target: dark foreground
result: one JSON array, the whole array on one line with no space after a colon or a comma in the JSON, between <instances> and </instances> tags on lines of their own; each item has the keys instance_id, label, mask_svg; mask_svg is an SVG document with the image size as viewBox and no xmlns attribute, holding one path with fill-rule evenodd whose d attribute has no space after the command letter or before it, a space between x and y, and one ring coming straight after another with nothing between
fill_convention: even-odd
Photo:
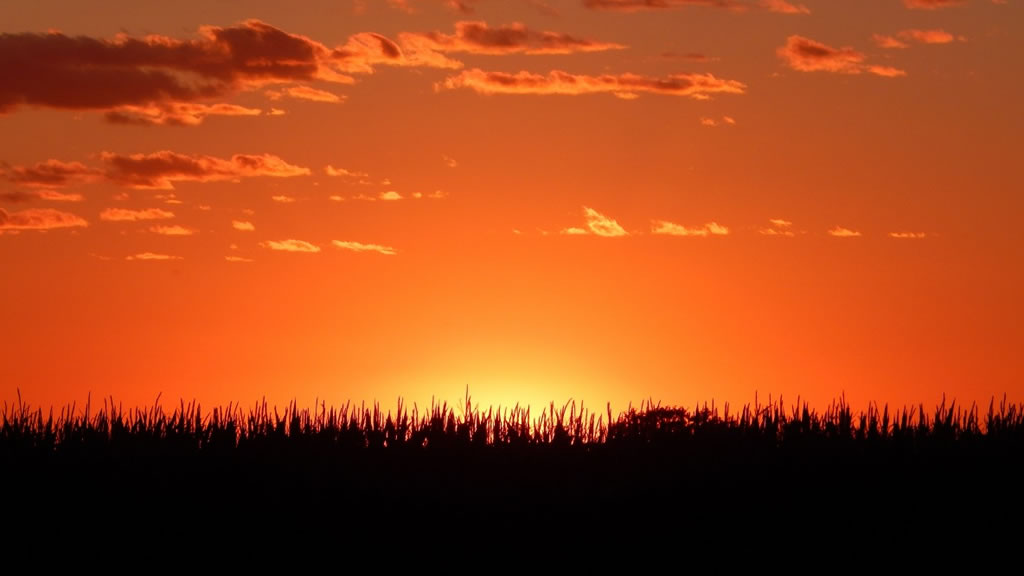
<instances>
[{"instance_id":1,"label":"dark foreground","mask_svg":"<svg viewBox=\"0 0 1024 576\"><path fill-rule=\"evenodd\" d=\"M994 405L986 412L949 406L856 414L840 403L821 413L773 404L738 411L652 407L599 417L570 407L549 410L536 419L517 409L499 414L469 409L436 407L424 415L398 407L397 415L361 408L274 411L266 407L204 411L195 405L125 412L111 406L74 417L52 416L20 406L5 410L0 428L0 463L5 526L16 526L22 538L39 541L67 536L62 527L86 538L100 533L147 534L207 541L246 534L252 537L303 532L349 538L495 538L504 533L551 543L559 538L604 537L741 538L786 533L808 536L915 538L924 534L978 536L988 530L1020 534L1024 496L1024 413L1019 405ZM1018 532L998 528L1008 521Z\"/></svg>"}]
</instances>

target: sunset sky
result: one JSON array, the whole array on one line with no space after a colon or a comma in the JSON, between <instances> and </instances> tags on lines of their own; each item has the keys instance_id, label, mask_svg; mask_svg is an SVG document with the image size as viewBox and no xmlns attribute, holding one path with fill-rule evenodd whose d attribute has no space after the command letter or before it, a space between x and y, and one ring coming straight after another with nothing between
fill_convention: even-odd
<instances>
[{"instance_id":1,"label":"sunset sky","mask_svg":"<svg viewBox=\"0 0 1024 576\"><path fill-rule=\"evenodd\" d=\"M55 406L111 396L129 406L197 399L207 406L232 402L395 401L458 400L467 388L481 405L581 400L598 409L652 399L673 405L799 396L822 408L843 393L850 402L935 403L945 396L986 405L992 396L1024 401L1024 176L1022 172L1024 9L1018 0L332 0L270 1L37 0L0 3L0 297L3 303L0 400Z\"/></svg>"}]
</instances>

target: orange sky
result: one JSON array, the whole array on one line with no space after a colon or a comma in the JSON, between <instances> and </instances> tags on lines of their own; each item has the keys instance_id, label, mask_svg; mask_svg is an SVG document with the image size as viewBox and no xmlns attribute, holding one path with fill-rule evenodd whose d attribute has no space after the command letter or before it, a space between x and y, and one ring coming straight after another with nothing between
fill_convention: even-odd
<instances>
[{"instance_id":1,"label":"orange sky","mask_svg":"<svg viewBox=\"0 0 1024 576\"><path fill-rule=\"evenodd\" d=\"M58 405L111 395L127 405L195 398L204 403L373 400L458 400L467 386L481 404L583 400L595 408L651 398L670 404L800 395L819 407L844 393L852 402L935 403L945 394L967 403L1004 395L1024 401L1024 233L1020 155L1024 10L1018 0L803 0L425 0L181 2L38 0L0 4L0 297L3 303L0 400Z\"/></svg>"}]
</instances>

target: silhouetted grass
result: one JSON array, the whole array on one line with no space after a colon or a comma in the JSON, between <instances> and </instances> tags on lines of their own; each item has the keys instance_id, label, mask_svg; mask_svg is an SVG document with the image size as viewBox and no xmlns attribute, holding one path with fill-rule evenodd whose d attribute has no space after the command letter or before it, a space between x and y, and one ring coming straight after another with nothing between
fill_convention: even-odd
<instances>
[{"instance_id":1,"label":"silhouetted grass","mask_svg":"<svg viewBox=\"0 0 1024 576\"><path fill-rule=\"evenodd\" d=\"M108 399L100 405L44 412L24 404L4 405L0 417L0 475L8 518L30 525L54 516L135 518L141 525L166 527L224 517L263 526L273 518L290 525L329 524L334 531L377 534L415 525L477 530L581 529L626 530L661 521L689 534L713 524L720 530L746 530L784 517L809 529L845 530L855 521L896 530L927 529L955 512L969 514L973 523L1019 514L1022 499L1017 494L1024 481L1024 405L992 401L986 411L944 402L929 412L922 406L894 409L872 405L857 414L842 399L818 412L801 402L787 407L781 400L742 406L663 407L650 402L614 415L609 407L597 414L580 404L550 405L537 416L520 407L480 410L467 397L464 406L434 405L426 409L399 403L393 412L362 404L302 409L293 403L279 410L264 402L245 410L237 404L205 410L197 403L125 409Z\"/></svg>"}]
</instances>

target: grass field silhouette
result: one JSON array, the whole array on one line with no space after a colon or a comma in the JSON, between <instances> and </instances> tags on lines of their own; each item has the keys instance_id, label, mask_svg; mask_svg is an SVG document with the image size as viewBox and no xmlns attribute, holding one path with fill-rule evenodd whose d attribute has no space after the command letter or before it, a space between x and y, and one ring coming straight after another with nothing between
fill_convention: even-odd
<instances>
[{"instance_id":1,"label":"grass field silhouette","mask_svg":"<svg viewBox=\"0 0 1024 576\"><path fill-rule=\"evenodd\" d=\"M874 406L856 414L842 399L819 412L806 405L773 401L732 410L730 406L664 407L649 402L614 415L609 408L598 415L575 403L551 405L536 417L520 408L479 410L467 395L464 406L439 404L422 411L399 402L394 412L366 405L300 409L294 402L279 411L264 402L246 410L236 405L204 411L198 403L182 403L169 412L159 405L125 410L108 399L99 407L45 412L22 403L4 406L0 416L0 457L10 517L28 525L52 515L111 515L153 522L152 510L196 511L196 522L211 515L262 521L276 513L302 523L334 518L338 530L372 533L394 529L399 519L420 519L441 526L540 527L550 522L615 529L667 519L680 530L715 523L768 521L778 514L811 523L827 518L842 530L841 514L865 514L886 525L926 528L957 510L976 518L996 518L1018 508L1024 450L1024 406L994 400L985 411L944 402L931 411L921 406L896 410ZM169 513L164 528L190 518ZM893 513L895 525L880 521Z\"/></svg>"}]
</instances>

